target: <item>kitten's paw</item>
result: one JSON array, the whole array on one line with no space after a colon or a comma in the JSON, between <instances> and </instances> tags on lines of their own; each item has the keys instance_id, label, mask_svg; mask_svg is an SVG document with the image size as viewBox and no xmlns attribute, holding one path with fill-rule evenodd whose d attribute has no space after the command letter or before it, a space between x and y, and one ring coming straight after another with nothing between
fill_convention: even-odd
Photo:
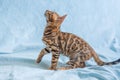
<instances>
[{"instance_id":1,"label":"kitten's paw","mask_svg":"<svg viewBox=\"0 0 120 80\"><path fill-rule=\"evenodd\" d=\"M36 62L36 63L40 63L42 61L37 59Z\"/></svg>"},{"instance_id":2,"label":"kitten's paw","mask_svg":"<svg viewBox=\"0 0 120 80\"><path fill-rule=\"evenodd\" d=\"M62 68L58 68L57 70L68 70L64 67L60 67Z\"/></svg>"},{"instance_id":3,"label":"kitten's paw","mask_svg":"<svg viewBox=\"0 0 120 80\"><path fill-rule=\"evenodd\" d=\"M67 66L59 68L56 70L66 70L73 69L73 66Z\"/></svg>"},{"instance_id":4,"label":"kitten's paw","mask_svg":"<svg viewBox=\"0 0 120 80\"><path fill-rule=\"evenodd\" d=\"M56 70L56 68L50 67L49 66L48 70Z\"/></svg>"}]
</instances>

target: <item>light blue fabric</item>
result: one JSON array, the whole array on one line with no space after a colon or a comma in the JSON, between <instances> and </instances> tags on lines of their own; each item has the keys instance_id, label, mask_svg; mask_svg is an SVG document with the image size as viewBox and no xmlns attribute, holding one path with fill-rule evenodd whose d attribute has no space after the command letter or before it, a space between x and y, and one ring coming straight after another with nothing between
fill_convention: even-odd
<instances>
[{"instance_id":1,"label":"light blue fabric","mask_svg":"<svg viewBox=\"0 0 120 80\"><path fill-rule=\"evenodd\" d=\"M35 61L41 49L45 47L45 46L41 40L42 36L46 23L44 15L45 10L50 10L58 12L61 15L67 14L67 16L61 27L61 31L73 33L81 37L89 43L95 50L102 60L106 61L107 62L115 60L119 58L120 58L120 5L120 1L118 0L0 0L0 80L120 80L120 64L119 64L112 66L97 66L94 60L92 59L86 62L87 66L86 68L80 68L71 70L61 71L53 71L47 70L50 65L51 59L51 54L45 55L40 64L36 64ZM61 55L59 61L58 67L60 66L64 66L65 64L68 60L66 57Z\"/></svg>"}]
</instances>

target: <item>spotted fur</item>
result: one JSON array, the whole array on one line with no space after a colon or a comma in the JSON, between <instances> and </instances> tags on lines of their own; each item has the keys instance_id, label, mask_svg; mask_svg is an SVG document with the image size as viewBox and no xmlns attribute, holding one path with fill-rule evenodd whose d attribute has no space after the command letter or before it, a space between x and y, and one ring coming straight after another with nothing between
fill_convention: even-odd
<instances>
[{"instance_id":1,"label":"spotted fur","mask_svg":"<svg viewBox=\"0 0 120 80\"><path fill-rule=\"evenodd\" d=\"M77 68L81 68L85 67L85 61L86 61L93 57L96 63L101 66L104 65L109 65L116 64L120 62L120 59L116 60L117 61L109 62L107 63L102 61L98 56L91 46L85 41L81 38L71 33L63 32L60 30L60 27L66 16L67 15L61 16L60 16L55 12L51 12L53 11L46 10L45 14L47 23L43 36L43 39L42 39L45 44L46 44L46 48L42 49L38 57L36 62L39 63L44 55L48 53L52 52L52 56L51 67L48 69L56 70L57 64L60 54L60 53L64 55L69 57L70 59L67 63L69 66L58 68L59 69L63 70Z\"/></svg>"}]
</instances>

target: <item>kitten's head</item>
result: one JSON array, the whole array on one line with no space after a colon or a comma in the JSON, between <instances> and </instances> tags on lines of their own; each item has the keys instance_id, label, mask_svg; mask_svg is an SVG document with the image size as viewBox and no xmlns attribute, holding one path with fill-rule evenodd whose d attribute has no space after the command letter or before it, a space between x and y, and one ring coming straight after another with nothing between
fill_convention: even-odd
<instances>
[{"instance_id":1,"label":"kitten's head","mask_svg":"<svg viewBox=\"0 0 120 80\"><path fill-rule=\"evenodd\" d=\"M64 20L67 15L61 16L59 16L59 14L55 12L47 10L45 11L45 15L47 23L53 23L59 26L61 25L61 24Z\"/></svg>"},{"instance_id":2,"label":"kitten's head","mask_svg":"<svg viewBox=\"0 0 120 80\"><path fill-rule=\"evenodd\" d=\"M55 19L56 21L59 16L57 13L52 11L46 10L45 13L46 21L49 22L55 22Z\"/></svg>"}]
</instances>

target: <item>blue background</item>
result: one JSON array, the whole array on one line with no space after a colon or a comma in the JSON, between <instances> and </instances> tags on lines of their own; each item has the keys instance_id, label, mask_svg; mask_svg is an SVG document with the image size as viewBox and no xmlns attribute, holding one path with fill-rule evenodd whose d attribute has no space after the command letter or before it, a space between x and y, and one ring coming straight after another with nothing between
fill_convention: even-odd
<instances>
[{"instance_id":1,"label":"blue background","mask_svg":"<svg viewBox=\"0 0 120 80\"><path fill-rule=\"evenodd\" d=\"M119 64L115 66L107 66L101 67L97 66L96 67L93 59L89 61L88 62L89 65L93 65L93 66L82 69L78 69L66 71L48 71L47 68L43 69L42 70L41 64L39 65L34 63L34 62L38 55L40 50L45 47L45 46L41 40L46 23L44 15L45 10L50 10L55 11L61 15L67 14L67 16L61 27L61 31L73 33L81 37L89 43L95 50L103 61L112 61L117 59L120 58L120 1L118 0L0 0L0 58L0 66L2 71L0 71L0 76L1 80L5 80L9 79L14 80L23 80L32 79L29 77L33 77L33 79L31 80L40 80L38 79L48 80L50 76L52 80L85 80L120 80L120 75L119 77L120 71L120 66ZM48 68L50 64L50 58L49 60L50 55L46 55L43 60L44 65L45 64L49 64L47 66ZM61 55L60 61L61 63L65 63L68 59L66 57L62 56ZM20 72L20 70L24 67L24 71L27 70L25 71L29 72L24 75L19 76ZM35 71L31 75L30 73L31 73L35 66ZM9 73L12 75L6 74L4 73ZM44 77L43 75L42 73L44 73ZM17 66L20 65L21 67ZM27 67L25 67L26 64ZM45 65L42 66L45 67ZM54 75L52 74L55 73ZM34 75L39 75L37 76Z\"/></svg>"}]
</instances>

